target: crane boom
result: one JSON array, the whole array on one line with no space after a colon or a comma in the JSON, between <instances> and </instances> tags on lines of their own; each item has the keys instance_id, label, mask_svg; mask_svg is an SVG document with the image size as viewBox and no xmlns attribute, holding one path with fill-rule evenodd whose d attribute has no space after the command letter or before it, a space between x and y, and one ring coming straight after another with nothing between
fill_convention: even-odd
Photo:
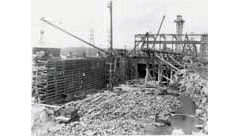
<instances>
[{"instance_id":1,"label":"crane boom","mask_svg":"<svg viewBox=\"0 0 240 136\"><path fill-rule=\"evenodd\" d=\"M159 34L162 27L163 23L165 19L165 14L162 19L161 23L158 30L156 37L156 39Z\"/></svg>"},{"instance_id":2,"label":"crane boom","mask_svg":"<svg viewBox=\"0 0 240 136\"><path fill-rule=\"evenodd\" d=\"M155 40L155 42L157 38L160 33L160 31L162 27L163 23L165 19L165 14L162 19L158 30L156 35ZM139 43L135 45L135 47L127 54L129 55L133 53L133 52L136 48L141 42L139 42ZM142 37L141 41L142 41L146 38L144 37L146 36Z\"/></svg>"},{"instance_id":3,"label":"crane boom","mask_svg":"<svg viewBox=\"0 0 240 136\"><path fill-rule=\"evenodd\" d=\"M71 33L56 25L52 23L44 18L41 18L41 22L42 21L48 24L49 25L50 25L59 30L69 35L78 40L79 40L84 43L87 44L92 47L98 50L107 54L111 54L110 53L98 47L91 43L86 41Z\"/></svg>"},{"instance_id":4,"label":"crane boom","mask_svg":"<svg viewBox=\"0 0 240 136\"><path fill-rule=\"evenodd\" d=\"M128 54L129 55L131 55L134 51L139 45L143 40L144 42L145 37L144 35L141 39L141 41L137 43L134 47Z\"/></svg>"}]
</instances>

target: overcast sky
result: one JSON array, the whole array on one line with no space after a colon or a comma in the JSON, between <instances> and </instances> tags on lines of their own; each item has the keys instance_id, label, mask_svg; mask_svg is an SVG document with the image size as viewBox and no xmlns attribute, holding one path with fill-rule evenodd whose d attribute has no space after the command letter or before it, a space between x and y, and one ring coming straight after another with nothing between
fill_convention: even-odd
<instances>
[{"instance_id":1,"label":"overcast sky","mask_svg":"<svg viewBox=\"0 0 240 136\"><path fill-rule=\"evenodd\" d=\"M208 29L208 11L207 0L113 0L113 46L117 48L124 48L124 44L128 48L132 48L134 44L134 35L138 33L145 33L147 32L156 33L163 15L166 15L165 21L162 28L161 33L175 33L175 24L173 22L177 15L182 15L185 22L183 31L186 33L194 32L195 33L207 33ZM32 0L32 8L31 21L32 29L32 46L39 46L40 30L44 30L44 40L45 44L41 46L56 47L70 47L87 46L79 41L40 21L40 17L44 17L54 23L59 25L82 38L89 41L90 30L94 28L95 34L95 44L101 48L105 48L109 46L108 42L109 22L109 10L107 7L108 0Z\"/></svg>"}]
</instances>

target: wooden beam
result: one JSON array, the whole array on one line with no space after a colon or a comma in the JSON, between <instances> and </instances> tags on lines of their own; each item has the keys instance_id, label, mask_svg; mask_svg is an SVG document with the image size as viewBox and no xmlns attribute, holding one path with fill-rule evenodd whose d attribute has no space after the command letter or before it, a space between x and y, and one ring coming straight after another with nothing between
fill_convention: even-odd
<instances>
[{"instance_id":1,"label":"wooden beam","mask_svg":"<svg viewBox=\"0 0 240 136\"><path fill-rule=\"evenodd\" d=\"M169 56L173 61L183 68L184 67L181 63L176 60L171 56Z\"/></svg>"},{"instance_id":2,"label":"wooden beam","mask_svg":"<svg viewBox=\"0 0 240 136\"><path fill-rule=\"evenodd\" d=\"M179 69L170 63L166 61L161 57L160 56L156 56L158 59L171 67L177 71L180 71L180 69Z\"/></svg>"},{"instance_id":3,"label":"wooden beam","mask_svg":"<svg viewBox=\"0 0 240 136\"><path fill-rule=\"evenodd\" d=\"M150 40L148 41L144 41L148 44L200 44L203 42L199 41L177 41L173 40L159 41ZM142 42L142 40L135 40L135 42Z\"/></svg>"}]
</instances>

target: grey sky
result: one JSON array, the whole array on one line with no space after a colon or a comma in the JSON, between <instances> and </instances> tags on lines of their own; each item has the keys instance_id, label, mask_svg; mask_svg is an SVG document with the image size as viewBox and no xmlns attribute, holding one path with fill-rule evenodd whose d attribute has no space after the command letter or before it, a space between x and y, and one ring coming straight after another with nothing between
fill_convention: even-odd
<instances>
[{"instance_id":1,"label":"grey sky","mask_svg":"<svg viewBox=\"0 0 240 136\"><path fill-rule=\"evenodd\" d=\"M208 0L113 0L113 37L114 47L119 48L124 48L124 45L127 45L127 48L132 48L134 41L134 34L149 32L156 33L163 15L166 15L165 21L161 32L168 33L175 33L175 25L173 21L178 14L182 15L184 20L186 21L184 25L184 33L188 33L192 32L197 33L207 33L208 29ZM52 22L61 26L79 36L89 41L89 33L91 29L95 29L95 41L96 45L103 48L108 46L107 40L109 28L109 10L107 7L108 0L32 0L32 13L31 17L32 23L32 46L39 46L38 42L41 28L45 31L44 40L44 46L55 47L70 47L87 46L65 34L40 21L40 17L45 17Z\"/></svg>"}]
</instances>

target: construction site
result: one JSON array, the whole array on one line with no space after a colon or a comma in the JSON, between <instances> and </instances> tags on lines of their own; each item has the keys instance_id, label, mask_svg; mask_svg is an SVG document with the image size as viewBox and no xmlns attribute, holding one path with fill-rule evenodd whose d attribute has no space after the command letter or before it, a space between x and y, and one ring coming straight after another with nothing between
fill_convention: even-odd
<instances>
[{"instance_id":1,"label":"construction site","mask_svg":"<svg viewBox=\"0 0 240 136\"><path fill-rule=\"evenodd\" d=\"M108 5L110 16L110 47L106 49L98 47L92 42L84 39L45 18L39 20L49 26L49 29L56 29L59 33L63 33L90 47L93 55L89 55L84 52L79 53L74 49L69 51L58 48L52 48L32 47L33 62L32 69L32 125L31 130L33 136L69 136L92 135L163 135L186 134L208 134L208 33L184 33L185 24L188 20L182 15L177 15L172 20L176 27L174 32L170 33L162 33L161 30L167 15L163 15L155 33L146 32L144 33L136 33L134 38L134 46L131 50L123 48L121 49L115 49L113 44L112 9L114 8L111 1ZM41 30L41 34L45 33Z\"/></svg>"}]
</instances>

